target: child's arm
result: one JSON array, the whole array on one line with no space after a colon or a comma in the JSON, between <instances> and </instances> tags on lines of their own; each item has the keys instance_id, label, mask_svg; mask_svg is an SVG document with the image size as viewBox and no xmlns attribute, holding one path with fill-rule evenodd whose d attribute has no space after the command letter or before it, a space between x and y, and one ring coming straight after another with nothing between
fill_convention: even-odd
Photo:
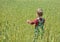
<instances>
[{"instance_id":1,"label":"child's arm","mask_svg":"<svg viewBox=\"0 0 60 42\"><path fill-rule=\"evenodd\" d=\"M30 20L27 20L27 23L30 24L34 24L34 22Z\"/></svg>"},{"instance_id":2,"label":"child's arm","mask_svg":"<svg viewBox=\"0 0 60 42\"><path fill-rule=\"evenodd\" d=\"M32 21L31 20L27 20L27 24L28 23L32 25L34 24L38 24L38 23L37 19L36 19Z\"/></svg>"}]
</instances>

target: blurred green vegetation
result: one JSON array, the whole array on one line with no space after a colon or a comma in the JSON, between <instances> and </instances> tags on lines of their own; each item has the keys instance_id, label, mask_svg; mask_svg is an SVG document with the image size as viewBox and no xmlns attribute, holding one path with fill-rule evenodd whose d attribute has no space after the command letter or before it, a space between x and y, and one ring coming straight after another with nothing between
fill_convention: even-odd
<instances>
[{"instance_id":1,"label":"blurred green vegetation","mask_svg":"<svg viewBox=\"0 0 60 42\"><path fill-rule=\"evenodd\" d=\"M41 8L44 10L44 14L43 18L44 16L46 23L45 21L45 26L46 30L45 31L44 38L41 40L39 37L38 42L60 42L60 0L0 0L0 42L33 42L34 30L34 26L28 25L26 22L27 18L28 19L34 20L32 19L36 18L35 13L36 15L36 9L40 7Z\"/></svg>"}]
</instances>

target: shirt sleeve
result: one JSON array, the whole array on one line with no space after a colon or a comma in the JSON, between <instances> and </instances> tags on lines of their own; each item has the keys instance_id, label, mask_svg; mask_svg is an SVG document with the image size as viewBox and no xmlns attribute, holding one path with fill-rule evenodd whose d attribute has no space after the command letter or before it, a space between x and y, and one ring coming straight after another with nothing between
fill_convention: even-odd
<instances>
[{"instance_id":1,"label":"shirt sleeve","mask_svg":"<svg viewBox=\"0 0 60 42\"><path fill-rule=\"evenodd\" d=\"M35 24L36 26L38 24L38 20L36 19L32 21L31 20L31 25Z\"/></svg>"}]
</instances>

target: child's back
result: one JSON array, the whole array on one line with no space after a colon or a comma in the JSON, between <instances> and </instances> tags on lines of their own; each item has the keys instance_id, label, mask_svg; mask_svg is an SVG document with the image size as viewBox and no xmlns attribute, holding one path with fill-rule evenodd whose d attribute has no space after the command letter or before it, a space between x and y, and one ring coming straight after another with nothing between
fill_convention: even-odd
<instances>
[{"instance_id":1,"label":"child's back","mask_svg":"<svg viewBox=\"0 0 60 42\"><path fill-rule=\"evenodd\" d=\"M44 25L45 19L43 18L37 18L38 22L38 26Z\"/></svg>"}]
</instances>

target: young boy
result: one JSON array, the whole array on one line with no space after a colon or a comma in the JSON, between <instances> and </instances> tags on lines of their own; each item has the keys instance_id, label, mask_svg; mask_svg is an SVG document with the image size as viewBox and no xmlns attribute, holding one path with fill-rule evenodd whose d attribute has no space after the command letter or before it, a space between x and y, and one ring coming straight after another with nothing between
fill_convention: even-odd
<instances>
[{"instance_id":1,"label":"young boy","mask_svg":"<svg viewBox=\"0 0 60 42\"><path fill-rule=\"evenodd\" d=\"M27 20L27 23L32 25L35 24L35 31L34 42L36 42L37 38L38 40L39 33L40 33L42 37L44 32L44 26L45 20L46 19L42 18L43 14L43 11L40 7L39 9L38 7L36 16L37 18L35 20L31 21L32 20ZM41 29L41 30L40 31L40 29ZM41 31L42 31L42 32L41 33Z\"/></svg>"}]
</instances>

